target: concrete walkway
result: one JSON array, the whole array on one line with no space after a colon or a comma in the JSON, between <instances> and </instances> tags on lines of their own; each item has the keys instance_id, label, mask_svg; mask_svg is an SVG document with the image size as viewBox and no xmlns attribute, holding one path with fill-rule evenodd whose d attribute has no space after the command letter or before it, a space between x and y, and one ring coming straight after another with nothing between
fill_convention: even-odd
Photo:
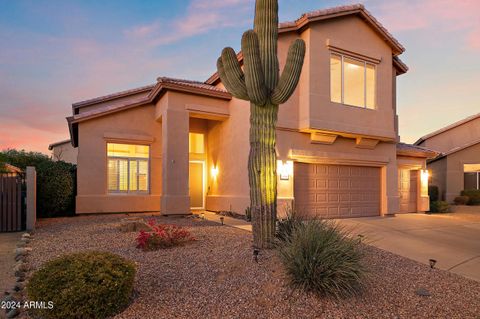
<instances>
[{"instance_id":1,"label":"concrete walkway","mask_svg":"<svg viewBox=\"0 0 480 319\"><path fill-rule=\"evenodd\" d=\"M203 211L198 214L204 214L204 218L207 220L215 222L221 223L220 217L224 217L224 225L225 225L237 228L248 231L252 232L252 228L251 223L250 223L245 220L224 216L219 215L215 213L206 211Z\"/></svg>"},{"instance_id":2,"label":"concrete walkway","mask_svg":"<svg viewBox=\"0 0 480 319\"><path fill-rule=\"evenodd\" d=\"M15 264L14 256L14 250L18 241L19 241L23 232L18 232L14 233L0 233L0 295L2 299L4 291L12 289L15 283L15 279L13 271L13 268Z\"/></svg>"},{"instance_id":3,"label":"concrete walkway","mask_svg":"<svg viewBox=\"0 0 480 319\"><path fill-rule=\"evenodd\" d=\"M344 226L354 234L361 234L365 236L365 242L374 246L420 262L429 265L429 259L437 260L436 267L456 273L475 280L480 281L480 220L474 220L470 218L461 218L460 214L454 218L440 215L412 214L400 214L395 217L376 217L347 219L339 220L340 224Z\"/></svg>"}]
</instances>

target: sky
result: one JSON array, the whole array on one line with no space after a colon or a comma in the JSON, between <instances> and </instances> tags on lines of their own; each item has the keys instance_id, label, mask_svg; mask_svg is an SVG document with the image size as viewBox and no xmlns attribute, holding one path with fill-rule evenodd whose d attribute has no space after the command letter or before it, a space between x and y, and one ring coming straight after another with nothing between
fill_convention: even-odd
<instances>
[{"instance_id":1,"label":"sky","mask_svg":"<svg viewBox=\"0 0 480 319\"><path fill-rule=\"evenodd\" d=\"M71 103L115 92L155 83L157 76L167 76L205 81L215 70L215 62L223 47L230 46L238 50L242 33L253 26L254 0L163 0L149 1L101 0L40 0L22 1L0 0L0 150L10 148L24 149L48 153L47 147L51 143L69 138L65 117L71 115ZM294 20L307 11L360 2L407 48L401 57L411 70L397 79L397 100L400 134L403 141L412 143L421 136L455 121L480 112L480 20L478 16L480 0L374 0L354 1L320 0L279 0L279 21Z\"/></svg>"}]
</instances>

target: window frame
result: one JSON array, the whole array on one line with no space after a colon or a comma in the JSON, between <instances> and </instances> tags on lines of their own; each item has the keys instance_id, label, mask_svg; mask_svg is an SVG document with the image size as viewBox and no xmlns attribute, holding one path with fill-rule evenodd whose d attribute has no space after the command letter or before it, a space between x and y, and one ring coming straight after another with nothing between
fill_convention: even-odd
<instances>
[{"instance_id":1,"label":"window frame","mask_svg":"<svg viewBox=\"0 0 480 319\"><path fill-rule=\"evenodd\" d=\"M332 56L340 57L341 65L341 95L341 102L337 102L332 100L332 93L331 89L332 85L332 80L331 67L329 68L330 72L329 76L330 98L331 103L339 104L347 106L352 107L370 110L377 110L377 75L377 64L372 62L349 55L341 53L334 52L330 52L329 62L331 66L331 62ZM364 102L363 106L354 105L345 103L345 83L344 85L345 73L344 75L345 69L344 65L345 61L345 57L346 58L359 62L363 63L364 73L364 96L363 98ZM367 65L372 65L374 68L374 76L375 80L374 87L374 101L373 108L367 107Z\"/></svg>"},{"instance_id":2,"label":"window frame","mask_svg":"<svg viewBox=\"0 0 480 319\"><path fill-rule=\"evenodd\" d=\"M147 144L135 143L136 144L121 142L109 142L107 141L105 145L106 147L106 168L107 182L106 188L107 190L107 194L116 195L127 195L146 194L150 194L151 180L151 146ZM110 160L127 160L127 191L120 190L120 182L119 173L117 169L117 190L109 190L109 173L108 164ZM108 156L108 144L118 144L138 146L148 146L148 157L136 157L114 156ZM140 167L139 162L142 161L147 162L147 190L138 190L139 186L139 171ZM130 162L134 160L137 164L137 190L131 191L130 188Z\"/></svg>"}]
</instances>

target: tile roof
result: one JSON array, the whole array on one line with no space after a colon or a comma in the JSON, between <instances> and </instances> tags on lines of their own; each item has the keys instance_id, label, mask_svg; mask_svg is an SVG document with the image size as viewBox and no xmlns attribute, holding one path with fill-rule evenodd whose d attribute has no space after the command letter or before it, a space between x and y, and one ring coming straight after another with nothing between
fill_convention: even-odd
<instances>
[{"instance_id":1,"label":"tile roof","mask_svg":"<svg viewBox=\"0 0 480 319\"><path fill-rule=\"evenodd\" d=\"M350 5L346 5L312 11L303 14L295 21L284 22L279 24L279 33L286 29L290 29L294 28L298 29L312 21L319 20L323 18L330 18L343 15L358 13L364 16L368 23L369 23L385 36L386 40L392 44L399 52L397 53L401 53L406 50L381 23L367 10L363 4L354 4Z\"/></svg>"},{"instance_id":2,"label":"tile roof","mask_svg":"<svg viewBox=\"0 0 480 319\"><path fill-rule=\"evenodd\" d=\"M202 89L208 90L225 93L229 93L227 91L213 85L203 82L190 80L173 78L169 77L160 77L156 80L161 83L169 83L188 87L192 87Z\"/></svg>"},{"instance_id":3,"label":"tile roof","mask_svg":"<svg viewBox=\"0 0 480 319\"><path fill-rule=\"evenodd\" d=\"M480 118L480 113L473 115L456 122L453 123L440 129L423 136L417 140L414 144L414 145L418 145L430 138L440 134L454 128L474 120L478 118Z\"/></svg>"},{"instance_id":4,"label":"tile roof","mask_svg":"<svg viewBox=\"0 0 480 319\"><path fill-rule=\"evenodd\" d=\"M434 158L438 155L439 155L439 152L423 147L418 146L401 142L400 142L396 144L397 150L397 155L401 155L417 157Z\"/></svg>"},{"instance_id":5,"label":"tile roof","mask_svg":"<svg viewBox=\"0 0 480 319\"><path fill-rule=\"evenodd\" d=\"M127 90L116 92L111 94L98 97L74 103L72 106L73 108L77 108L91 105L104 102L118 98L135 94L145 92L151 91L155 86L154 84L150 85L135 88Z\"/></svg>"}]
</instances>

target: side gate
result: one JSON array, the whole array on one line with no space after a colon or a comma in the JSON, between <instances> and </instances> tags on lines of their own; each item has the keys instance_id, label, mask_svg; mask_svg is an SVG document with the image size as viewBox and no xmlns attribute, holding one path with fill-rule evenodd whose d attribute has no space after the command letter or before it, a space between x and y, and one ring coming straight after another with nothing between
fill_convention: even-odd
<instances>
[{"instance_id":1,"label":"side gate","mask_svg":"<svg viewBox=\"0 0 480 319\"><path fill-rule=\"evenodd\" d=\"M26 218L25 199L26 193L25 178L23 174L15 173L0 173L0 232L12 232L25 230L26 226Z\"/></svg>"}]
</instances>

